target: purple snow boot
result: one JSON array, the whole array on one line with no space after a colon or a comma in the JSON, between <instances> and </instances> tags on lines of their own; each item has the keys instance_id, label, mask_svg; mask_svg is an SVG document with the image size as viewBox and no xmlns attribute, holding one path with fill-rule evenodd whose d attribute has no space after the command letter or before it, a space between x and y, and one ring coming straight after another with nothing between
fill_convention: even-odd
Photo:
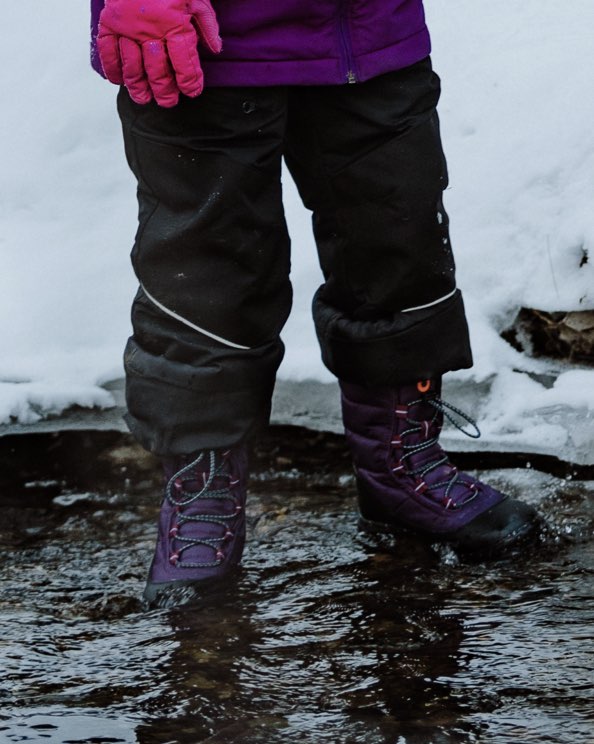
<instances>
[{"instance_id":1,"label":"purple snow boot","mask_svg":"<svg viewBox=\"0 0 594 744\"><path fill-rule=\"evenodd\" d=\"M440 381L426 381L391 389L368 389L358 385L341 382L343 417L347 438L356 467L362 528L374 532L410 532L431 542L447 543L460 552L482 557L501 555L536 533L540 518L532 507L505 495L476 479L457 470L438 443L444 416L448 408L471 422L464 414L440 400ZM480 436L478 430L469 436Z\"/></svg>"},{"instance_id":2,"label":"purple snow boot","mask_svg":"<svg viewBox=\"0 0 594 744\"><path fill-rule=\"evenodd\" d=\"M161 506L157 543L144 594L148 606L162 606L173 603L177 605L176 596L195 596L207 588L220 587L236 569L241 559L245 541L245 510L247 471L247 455L244 445L227 451L207 450L192 455L165 459L163 463L166 481L164 498Z\"/></svg>"}]
</instances>

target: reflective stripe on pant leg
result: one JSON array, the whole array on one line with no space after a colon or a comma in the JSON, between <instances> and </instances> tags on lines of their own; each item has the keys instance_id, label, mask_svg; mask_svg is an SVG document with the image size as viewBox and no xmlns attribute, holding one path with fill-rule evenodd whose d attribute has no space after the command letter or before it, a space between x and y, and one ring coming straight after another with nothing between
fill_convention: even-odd
<instances>
[{"instance_id":1,"label":"reflective stripe on pant leg","mask_svg":"<svg viewBox=\"0 0 594 744\"><path fill-rule=\"evenodd\" d=\"M324 362L332 372L343 379L371 385L391 384L469 366L472 362L463 304L455 282L455 268L442 194L449 180L441 142L436 107L440 91L439 80L427 60L400 71L384 75L362 84L329 89L313 88L291 90L286 158L306 206L314 211L314 229L325 282L314 299L314 316Z\"/></svg>"},{"instance_id":2,"label":"reflective stripe on pant leg","mask_svg":"<svg viewBox=\"0 0 594 744\"><path fill-rule=\"evenodd\" d=\"M139 226L132 255L134 268L143 288L136 297L132 314L134 332L126 351L128 419L132 431L147 448L159 454L179 454L205 446L222 447L234 445L267 419L273 382L284 351L278 336L290 310L289 243L281 201L280 168L286 106L283 89L210 89L197 99L185 99L174 109L134 105L124 91L118 99L129 163L138 180Z\"/></svg>"}]
</instances>

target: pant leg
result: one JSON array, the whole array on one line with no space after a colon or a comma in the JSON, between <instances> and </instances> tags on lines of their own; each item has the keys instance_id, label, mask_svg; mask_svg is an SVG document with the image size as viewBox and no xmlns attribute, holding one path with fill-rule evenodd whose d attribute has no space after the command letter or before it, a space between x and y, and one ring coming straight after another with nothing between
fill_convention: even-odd
<instances>
[{"instance_id":1,"label":"pant leg","mask_svg":"<svg viewBox=\"0 0 594 744\"><path fill-rule=\"evenodd\" d=\"M441 87L428 59L409 67L360 84L328 88L292 88L290 94L285 157L306 206L313 211L314 230L325 282L315 295L313 308L316 328L326 366L342 380L373 386L390 386L471 366L472 361L462 297L455 283L455 270L442 194L449 180L441 143L436 109Z\"/></svg>"},{"instance_id":2,"label":"pant leg","mask_svg":"<svg viewBox=\"0 0 594 744\"><path fill-rule=\"evenodd\" d=\"M129 427L141 444L158 455L185 454L206 447L227 447L239 443L268 419L275 374L284 353L279 335L291 306L289 242L282 205L280 170L286 118L286 89L212 88L196 99L185 98L174 109L135 105L123 89L118 100L128 162L138 181L139 225L131 257L140 287L132 308L133 335L125 348L126 389Z\"/></svg>"}]
</instances>

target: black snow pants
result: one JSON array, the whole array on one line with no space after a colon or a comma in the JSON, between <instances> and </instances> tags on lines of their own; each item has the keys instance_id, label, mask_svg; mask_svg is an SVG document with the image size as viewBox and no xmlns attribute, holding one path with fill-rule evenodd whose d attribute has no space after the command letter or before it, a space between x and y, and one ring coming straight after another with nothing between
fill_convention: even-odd
<instances>
[{"instance_id":1,"label":"black snow pants","mask_svg":"<svg viewBox=\"0 0 594 744\"><path fill-rule=\"evenodd\" d=\"M393 386L472 365L463 301L455 283L455 271L442 195L448 181L436 110L441 85L428 60L356 85L312 87L208 88L198 99L183 98L174 109L135 105L123 89L118 100L128 161L138 181L139 226L131 258L140 286L132 308L133 333L125 352L129 428L143 446L159 455L186 454L202 448L227 447L239 443L268 420L275 375L284 353L280 333L291 307L289 239L282 206L281 161L284 156L306 207L313 212L313 228L325 281L314 296L313 314L324 363L338 378L369 386Z\"/></svg>"}]
</instances>

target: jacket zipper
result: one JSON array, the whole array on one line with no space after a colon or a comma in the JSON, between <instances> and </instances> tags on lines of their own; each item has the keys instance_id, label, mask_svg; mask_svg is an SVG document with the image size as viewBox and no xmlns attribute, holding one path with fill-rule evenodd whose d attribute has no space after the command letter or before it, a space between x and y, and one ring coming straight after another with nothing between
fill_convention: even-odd
<instances>
[{"instance_id":1,"label":"jacket zipper","mask_svg":"<svg viewBox=\"0 0 594 744\"><path fill-rule=\"evenodd\" d=\"M352 84L357 82L357 78L356 74L348 21L348 8L350 0L340 0L338 12L338 22L342 48L344 65L346 72L346 79L347 83Z\"/></svg>"}]
</instances>

